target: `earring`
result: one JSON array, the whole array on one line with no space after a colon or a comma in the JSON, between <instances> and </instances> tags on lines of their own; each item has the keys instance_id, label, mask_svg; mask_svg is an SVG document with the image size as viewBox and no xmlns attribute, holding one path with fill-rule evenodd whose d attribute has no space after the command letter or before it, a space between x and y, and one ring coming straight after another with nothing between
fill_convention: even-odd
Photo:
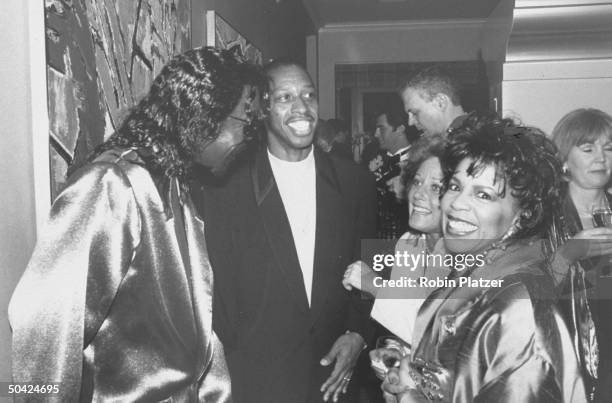
<instances>
[{"instance_id":1,"label":"earring","mask_svg":"<svg viewBox=\"0 0 612 403\"><path fill-rule=\"evenodd\" d=\"M562 175L567 178L569 178L570 177L570 173L569 169L566 164L563 164L562 171Z\"/></svg>"},{"instance_id":2,"label":"earring","mask_svg":"<svg viewBox=\"0 0 612 403\"><path fill-rule=\"evenodd\" d=\"M501 247L502 250L505 249L505 245L506 241L512 238L516 234L520 232L521 228L520 222L520 218L531 213L527 212L522 212L521 215L515 218L506 232L500 239L497 243L496 241L497 247Z\"/></svg>"}]
</instances>

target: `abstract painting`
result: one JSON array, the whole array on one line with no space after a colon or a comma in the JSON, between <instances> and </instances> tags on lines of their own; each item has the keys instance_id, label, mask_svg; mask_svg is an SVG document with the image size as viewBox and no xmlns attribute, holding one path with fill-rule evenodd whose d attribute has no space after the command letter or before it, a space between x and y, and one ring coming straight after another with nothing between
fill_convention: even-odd
<instances>
[{"instance_id":1,"label":"abstract painting","mask_svg":"<svg viewBox=\"0 0 612 403\"><path fill-rule=\"evenodd\" d=\"M130 108L145 94L153 80L170 57L189 48L191 44L190 9L190 0L45 0L45 22L47 65L47 90L49 121L51 177L51 198L55 198L65 183L69 167L79 166L96 147L113 133Z\"/></svg>"},{"instance_id":2,"label":"abstract painting","mask_svg":"<svg viewBox=\"0 0 612 403\"><path fill-rule=\"evenodd\" d=\"M233 50L236 54L244 60L257 64L262 64L262 52L253 44L235 29L214 10L211 10L206 12L206 42L207 46L214 46L220 48Z\"/></svg>"}]
</instances>

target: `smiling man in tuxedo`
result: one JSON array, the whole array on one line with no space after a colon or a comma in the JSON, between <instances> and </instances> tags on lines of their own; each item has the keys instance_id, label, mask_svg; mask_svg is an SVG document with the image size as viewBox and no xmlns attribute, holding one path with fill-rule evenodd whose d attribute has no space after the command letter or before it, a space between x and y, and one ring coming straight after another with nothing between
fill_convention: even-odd
<instances>
[{"instance_id":1,"label":"smiling man in tuxedo","mask_svg":"<svg viewBox=\"0 0 612 403\"><path fill-rule=\"evenodd\" d=\"M374 184L368 173L349 161L328 155L313 147L313 136L318 118L318 102L315 88L305 69L292 61L276 61L265 67L269 85L266 97L265 142L237 171L223 187L204 192L209 197L202 203L208 225L207 240L216 277L214 326L225 346L235 402L298 402L308 403L326 400L342 400L349 387L355 363L365 344L369 331L369 305L356 294L350 294L341 285L342 276L347 265L359 257L361 239L373 237L376 217L376 198Z\"/></svg>"}]
</instances>

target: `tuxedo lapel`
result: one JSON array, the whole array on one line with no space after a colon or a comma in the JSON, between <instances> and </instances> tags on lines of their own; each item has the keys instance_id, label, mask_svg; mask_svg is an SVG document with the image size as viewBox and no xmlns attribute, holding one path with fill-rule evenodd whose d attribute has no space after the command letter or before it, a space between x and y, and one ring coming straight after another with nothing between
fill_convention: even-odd
<instances>
[{"instance_id":1,"label":"tuxedo lapel","mask_svg":"<svg viewBox=\"0 0 612 403\"><path fill-rule=\"evenodd\" d=\"M313 272L313 284L311 310L313 320L315 321L325 306L325 300L330 290L340 286L340 280L334 274L338 269L338 262L337 258L339 251L338 241L340 224L339 216L343 208L339 184L332 162L327 156L315 151L315 161L317 173L316 178L316 201L317 205L314 265Z\"/></svg>"},{"instance_id":2,"label":"tuxedo lapel","mask_svg":"<svg viewBox=\"0 0 612 403\"><path fill-rule=\"evenodd\" d=\"M275 266L280 274L285 280L300 309L308 313L309 308L307 296L291 229L278 188L275 183L272 171L264 148L263 152L259 152L252 167L251 171L255 197L268 241L276 262Z\"/></svg>"}]
</instances>

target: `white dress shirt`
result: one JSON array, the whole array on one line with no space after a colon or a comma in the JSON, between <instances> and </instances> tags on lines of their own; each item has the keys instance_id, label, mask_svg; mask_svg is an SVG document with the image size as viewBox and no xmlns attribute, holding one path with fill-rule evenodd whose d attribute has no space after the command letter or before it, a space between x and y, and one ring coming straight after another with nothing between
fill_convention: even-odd
<instances>
[{"instance_id":1,"label":"white dress shirt","mask_svg":"<svg viewBox=\"0 0 612 403\"><path fill-rule=\"evenodd\" d=\"M272 170L289 222L302 273L309 305L311 305L316 225L316 174L313 148L303 161L292 162L279 159L268 151L268 156Z\"/></svg>"}]
</instances>

